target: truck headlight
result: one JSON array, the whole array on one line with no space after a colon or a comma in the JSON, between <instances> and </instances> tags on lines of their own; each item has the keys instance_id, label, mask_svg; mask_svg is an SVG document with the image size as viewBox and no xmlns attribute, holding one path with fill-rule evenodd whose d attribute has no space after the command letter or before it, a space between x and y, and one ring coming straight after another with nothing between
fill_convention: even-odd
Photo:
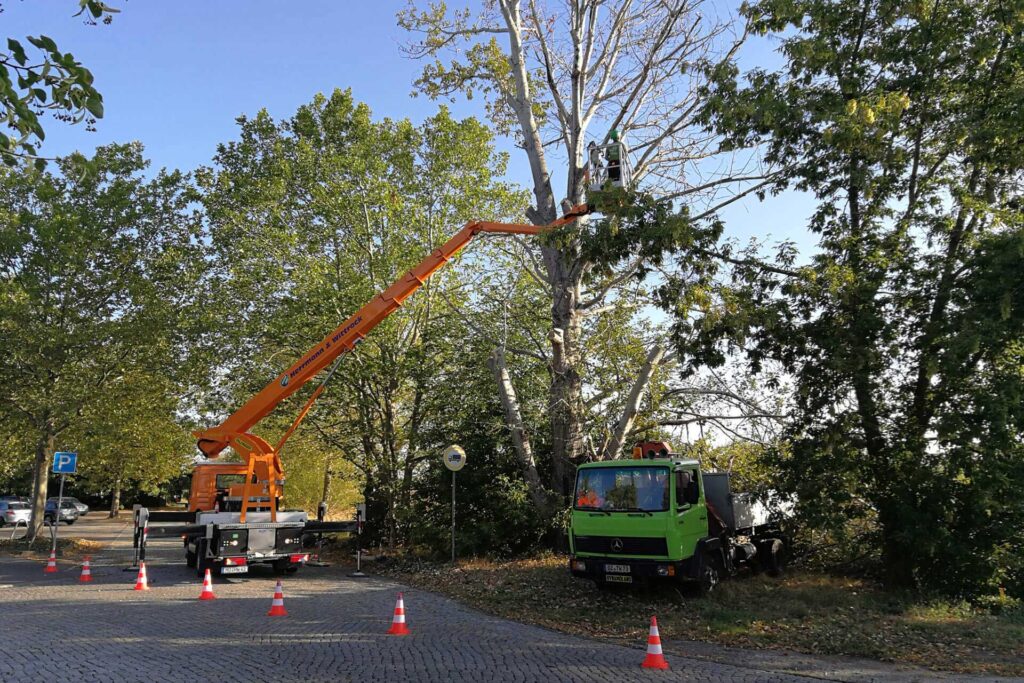
<instances>
[{"instance_id":1,"label":"truck headlight","mask_svg":"<svg viewBox=\"0 0 1024 683\"><path fill-rule=\"evenodd\" d=\"M658 576L666 577L665 576L671 577L675 575L675 565L658 565L656 568L656 572Z\"/></svg>"},{"instance_id":2,"label":"truck headlight","mask_svg":"<svg viewBox=\"0 0 1024 683\"><path fill-rule=\"evenodd\" d=\"M572 568L574 571L585 572L586 570L586 565L585 561L579 560L574 560L572 563Z\"/></svg>"}]
</instances>

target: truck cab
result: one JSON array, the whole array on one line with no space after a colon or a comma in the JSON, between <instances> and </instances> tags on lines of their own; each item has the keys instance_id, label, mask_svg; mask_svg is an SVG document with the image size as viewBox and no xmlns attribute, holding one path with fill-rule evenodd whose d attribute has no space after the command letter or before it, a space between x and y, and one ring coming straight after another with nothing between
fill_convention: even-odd
<instances>
[{"instance_id":1,"label":"truck cab","mask_svg":"<svg viewBox=\"0 0 1024 683\"><path fill-rule=\"evenodd\" d=\"M189 499L189 511L240 511L247 470L246 464L239 462L221 462L206 460L196 463L192 474ZM258 506L249 508L261 511L269 510L269 499L266 485L257 489L257 496L253 497Z\"/></svg>"},{"instance_id":2,"label":"truck cab","mask_svg":"<svg viewBox=\"0 0 1024 683\"><path fill-rule=\"evenodd\" d=\"M780 572L784 549L778 528L768 524L767 511L753 503L749 494L731 493L728 473L703 472L698 461L673 454L666 442L644 442L636 446L633 459L585 463L578 468L572 510L570 532L570 571L576 577L592 579L599 587L661 579L696 582L703 590L711 590L722 576L733 574L743 565Z\"/></svg>"}]
</instances>

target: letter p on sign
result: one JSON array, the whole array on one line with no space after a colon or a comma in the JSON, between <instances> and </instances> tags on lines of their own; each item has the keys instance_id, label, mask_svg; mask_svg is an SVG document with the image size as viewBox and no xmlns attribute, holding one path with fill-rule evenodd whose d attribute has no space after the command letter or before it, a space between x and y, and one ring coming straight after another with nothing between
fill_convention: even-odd
<instances>
[{"instance_id":1,"label":"letter p on sign","mask_svg":"<svg viewBox=\"0 0 1024 683\"><path fill-rule=\"evenodd\" d=\"M77 453L73 452L56 452L54 455L53 467L52 472L58 474L74 474L77 470Z\"/></svg>"}]
</instances>

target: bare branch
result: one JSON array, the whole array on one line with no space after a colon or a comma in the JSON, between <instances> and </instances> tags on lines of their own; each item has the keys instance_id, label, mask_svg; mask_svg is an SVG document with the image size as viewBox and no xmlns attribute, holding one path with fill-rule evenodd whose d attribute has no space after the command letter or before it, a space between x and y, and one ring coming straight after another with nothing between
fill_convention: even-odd
<instances>
[{"instance_id":1,"label":"bare branch","mask_svg":"<svg viewBox=\"0 0 1024 683\"><path fill-rule=\"evenodd\" d=\"M577 305L578 310L585 311L600 303L611 290L625 282L633 276L644 260L638 257L620 273L605 284L599 292L590 299Z\"/></svg>"}]
</instances>

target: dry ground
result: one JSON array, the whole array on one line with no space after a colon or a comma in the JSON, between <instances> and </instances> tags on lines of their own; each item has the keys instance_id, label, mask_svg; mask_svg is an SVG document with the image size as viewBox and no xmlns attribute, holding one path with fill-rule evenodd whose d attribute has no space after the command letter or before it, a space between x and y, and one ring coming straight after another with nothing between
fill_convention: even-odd
<instances>
[{"instance_id":1,"label":"dry ground","mask_svg":"<svg viewBox=\"0 0 1024 683\"><path fill-rule=\"evenodd\" d=\"M952 672L1024 676L1024 611L995 615L963 603L925 601L887 592L865 581L798 572L777 580L763 576L746 576L727 581L709 598L692 597L670 587L598 592L591 582L570 577L563 557L550 555L532 559L502 562L466 561L454 569L447 565L417 565L382 562L375 568L401 581L450 596L489 613L566 632L619 641L635 641L651 614L657 614L664 638L707 642L755 649L787 649L819 655L846 655L914 665Z\"/></svg>"}]
</instances>

